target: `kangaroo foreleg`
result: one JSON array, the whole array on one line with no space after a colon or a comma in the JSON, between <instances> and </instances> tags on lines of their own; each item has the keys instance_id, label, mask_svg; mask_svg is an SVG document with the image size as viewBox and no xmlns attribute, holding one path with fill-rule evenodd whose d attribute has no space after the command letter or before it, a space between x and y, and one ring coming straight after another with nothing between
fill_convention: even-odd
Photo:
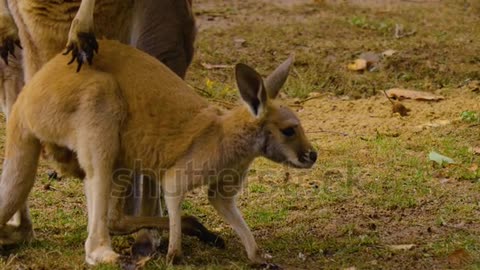
<instances>
[{"instance_id":1,"label":"kangaroo foreleg","mask_svg":"<svg viewBox=\"0 0 480 270\"><path fill-rule=\"evenodd\" d=\"M7 65L9 60L9 54L15 57L15 46L21 48L17 28L14 22L7 5L6 0L0 0L0 56Z\"/></svg>"}]
</instances>

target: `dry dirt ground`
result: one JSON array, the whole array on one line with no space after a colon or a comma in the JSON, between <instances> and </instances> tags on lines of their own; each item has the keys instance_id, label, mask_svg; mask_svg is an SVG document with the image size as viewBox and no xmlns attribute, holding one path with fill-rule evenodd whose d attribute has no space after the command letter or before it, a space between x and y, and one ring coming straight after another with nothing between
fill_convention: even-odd
<instances>
[{"instance_id":1,"label":"dry dirt ground","mask_svg":"<svg viewBox=\"0 0 480 270\"><path fill-rule=\"evenodd\" d=\"M480 83L480 42L480 5L473 1L310 1L306 0L238 1L194 0L200 30L196 57L187 80L199 93L222 106L229 107L236 99L232 65L240 61L256 66L265 75L292 52L296 53L296 64L285 90L285 101L296 109L310 138L319 151L319 160L312 170L295 170L261 159L256 161L249 175L249 182L238 201L260 246L272 256L272 261L288 269L480 269ZM48 166L42 165L30 200L37 238L32 244L1 250L0 269L83 269L83 242L86 236L85 202L81 182L73 179L49 180L45 173ZM205 190L198 190L189 196L183 207L185 212L195 215L227 241L225 251L207 246L192 238L184 237L185 262L174 269L249 269L248 261L241 243L229 227L223 223L206 201ZM406 100L401 102L412 111L405 118L391 112L391 105L380 90L393 87L412 88L445 96L444 100L437 102ZM356 72L346 69L347 64L365 52L381 53L389 49L397 51L391 56L382 58L368 71ZM146 269L164 269L165 241L158 255L147 263ZM116 237L113 244L119 252L127 254L132 237ZM456 163L439 165L428 159L432 150L453 159ZM117 269L117 266L100 266L94 269Z\"/></svg>"}]
</instances>

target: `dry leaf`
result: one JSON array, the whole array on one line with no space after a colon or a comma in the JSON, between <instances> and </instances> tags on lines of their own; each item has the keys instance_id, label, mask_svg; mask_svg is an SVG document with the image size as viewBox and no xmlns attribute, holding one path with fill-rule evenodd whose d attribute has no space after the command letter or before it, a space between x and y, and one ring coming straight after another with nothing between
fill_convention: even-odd
<instances>
[{"instance_id":1,"label":"dry leaf","mask_svg":"<svg viewBox=\"0 0 480 270\"><path fill-rule=\"evenodd\" d=\"M401 24L396 24L395 27L395 31L394 35L396 39L409 36L416 34L416 30L413 30L409 32L405 32L404 26Z\"/></svg>"},{"instance_id":2,"label":"dry leaf","mask_svg":"<svg viewBox=\"0 0 480 270\"><path fill-rule=\"evenodd\" d=\"M352 267L344 268L342 269L344 270L356 270L358 269L354 266L350 266Z\"/></svg>"},{"instance_id":3,"label":"dry leaf","mask_svg":"<svg viewBox=\"0 0 480 270\"><path fill-rule=\"evenodd\" d=\"M453 122L450 120L435 120L431 122L430 122L420 125L416 126L416 129L422 129L422 130L426 128L433 128L445 126L450 124Z\"/></svg>"},{"instance_id":4,"label":"dry leaf","mask_svg":"<svg viewBox=\"0 0 480 270\"><path fill-rule=\"evenodd\" d=\"M316 92L310 92L308 95L309 98L317 98L322 96L322 93Z\"/></svg>"},{"instance_id":5,"label":"dry leaf","mask_svg":"<svg viewBox=\"0 0 480 270\"><path fill-rule=\"evenodd\" d=\"M442 178L438 181L442 184L444 184L450 181L450 179L448 178Z\"/></svg>"},{"instance_id":6,"label":"dry leaf","mask_svg":"<svg viewBox=\"0 0 480 270\"><path fill-rule=\"evenodd\" d=\"M465 85L462 87L462 89L474 92L480 92L480 81L476 80L471 80L473 81L470 81Z\"/></svg>"},{"instance_id":7,"label":"dry leaf","mask_svg":"<svg viewBox=\"0 0 480 270\"><path fill-rule=\"evenodd\" d=\"M366 69L367 67L367 61L364 59L356 59L355 61L347 65L347 67L349 70L356 71L362 71Z\"/></svg>"},{"instance_id":8,"label":"dry leaf","mask_svg":"<svg viewBox=\"0 0 480 270\"><path fill-rule=\"evenodd\" d=\"M239 48L243 47L246 41L245 39L241 38L236 38L235 37L234 42L236 48Z\"/></svg>"},{"instance_id":9,"label":"dry leaf","mask_svg":"<svg viewBox=\"0 0 480 270\"><path fill-rule=\"evenodd\" d=\"M448 226L450 227L458 229L461 229L465 227L465 223L466 222L462 221L459 223Z\"/></svg>"},{"instance_id":10,"label":"dry leaf","mask_svg":"<svg viewBox=\"0 0 480 270\"><path fill-rule=\"evenodd\" d=\"M470 166L469 170L472 172L476 172L478 169L478 165L474 163Z\"/></svg>"},{"instance_id":11,"label":"dry leaf","mask_svg":"<svg viewBox=\"0 0 480 270\"><path fill-rule=\"evenodd\" d=\"M452 121L450 120L436 120L430 123L429 124L430 127L438 127L448 125L452 123Z\"/></svg>"},{"instance_id":12,"label":"dry leaf","mask_svg":"<svg viewBox=\"0 0 480 270\"><path fill-rule=\"evenodd\" d=\"M457 266L461 265L466 264L471 260L471 255L464 249L458 249L449 254L447 259L450 264L453 265Z\"/></svg>"},{"instance_id":13,"label":"dry leaf","mask_svg":"<svg viewBox=\"0 0 480 270\"><path fill-rule=\"evenodd\" d=\"M429 160L435 162L439 165L441 166L445 163L446 164L455 164L455 161L451 158L440 154L434 151L431 151L428 156Z\"/></svg>"},{"instance_id":14,"label":"dry leaf","mask_svg":"<svg viewBox=\"0 0 480 270\"><path fill-rule=\"evenodd\" d=\"M385 57L389 57L395 54L396 52L397 54L397 51L392 49L388 49L390 50L387 50L383 52L382 51L382 56Z\"/></svg>"},{"instance_id":15,"label":"dry leaf","mask_svg":"<svg viewBox=\"0 0 480 270\"><path fill-rule=\"evenodd\" d=\"M204 68L209 70L214 69L224 69L233 68L233 66L232 65L220 64L215 64L201 63L201 64Z\"/></svg>"},{"instance_id":16,"label":"dry leaf","mask_svg":"<svg viewBox=\"0 0 480 270\"><path fill-rule=\"evenodd\" d=\"M476 155L480 155L480 147L472 147L471 150L471 152L475 154Z\"/></svg>"},{"instance_id":17,"label":"dry leaf","mask_svg":"<svg viewBox=\"0 0 480 270\"><path fill-rule=\"evenodd\" d=\"M416 246L415 244L402 244L400 245L390 245L386 246L391 250L396 251L404 251L409 250Z\"/></svg>"},{"instance_id":18,"label":"dry leaf","mask_svg":"<svg viewBox=\"0 0 480 270\"><path fill-rule=\"evenodd\" d=\"M439 101L444 99L444 97L442 96L427 92L405 89L397 88L393 88L385 91L390 98L398 100L406 99L410 99L422 101Z\"/></svg>"}]
</instances>

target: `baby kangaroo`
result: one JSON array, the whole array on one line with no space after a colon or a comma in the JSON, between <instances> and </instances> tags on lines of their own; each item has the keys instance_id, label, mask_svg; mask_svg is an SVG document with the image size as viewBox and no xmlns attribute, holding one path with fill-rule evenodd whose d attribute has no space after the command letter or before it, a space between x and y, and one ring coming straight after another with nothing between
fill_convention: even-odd
<instances>
[{"instance_id":1,"label":"baby kangaroo","mask_svg":"<svg viewBox=\"0 0 480 270\"><path fill-rule=\"evenodd\" d=\"M293 59L289 58L264 81L256 71L244 64L239 64L234 68L240 95L245 104L230 111L223 111L208 103L170 70L154 58L134 48L112 41L100 41L102 52L93 64L80 73L74 73L75 67L65 67L66 56L58 55L43 67L24 88L15 104L8 124L5 159L0 185L0 227L24 204L33 184L41 143L65 147L77 153L80 166L85 173L85 187L88 215L88 236L85 246L87 263L92 264L117 261L118 256L111 247L109 228L134 226L149 227L166 220L156 217L135 218L135 225L121 210L127 188L135 174L135 164L141 161L143 169L148 168L148 176L161 184L169 214L169 241L167 261L171 262L181 254L181 203L187 191L207 184L209 201L217 211L236 231L245 247L249 258L254 264L263 264L267 262L259 250L252 234L236 205L236 196L243 186L249 166L256 157L262 156L279 163L283 163L299 168L309 168L316 162L317 154L306 137L299 120L291 110L276 98L288 75Z\"/></svg>"}]
</instances>

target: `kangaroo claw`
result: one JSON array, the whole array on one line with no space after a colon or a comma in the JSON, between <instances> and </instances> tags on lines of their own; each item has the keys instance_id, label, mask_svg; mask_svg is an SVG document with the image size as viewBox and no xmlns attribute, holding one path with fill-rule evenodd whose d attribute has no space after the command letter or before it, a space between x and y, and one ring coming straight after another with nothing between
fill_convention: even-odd
<instances>
[{"instance_id":1,"label":"kangaroo claw","mask_svg":"<svg viewBox=\"0 0 480 270\"><path fill-rule=\"evenodd\" d=\"M87 62L91 65L93 61L94 54L98 52L98 44L95 37L93 33L79 32L77 35L77 40L70 42L68 46L67 44L66 51L62 54L66 55L71 54L72 56L71 60L68 63L69 65L76 61L77 63L77 73L81 70L82 65Z\"/></svg>"}]
</instances>

